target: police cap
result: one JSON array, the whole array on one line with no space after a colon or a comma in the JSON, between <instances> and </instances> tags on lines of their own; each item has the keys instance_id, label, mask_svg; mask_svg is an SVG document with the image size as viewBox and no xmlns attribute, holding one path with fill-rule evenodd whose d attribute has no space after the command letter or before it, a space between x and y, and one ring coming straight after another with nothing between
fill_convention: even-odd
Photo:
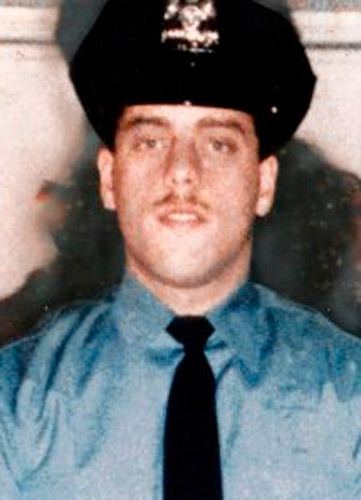
<instances>
[{"instance_id":1,"label":"police cap","mask_svg":"<svg viewBox=\"0 0 361 500\"><path fill-rule=\"evenodd\" d=\"M280 14L251 0L109 0L80 46L71 63L70 74L79 98L92 125L105 144L112 148L118 120L124 106L138 104L188 104L235 109L253 114L263 156L276 150L292 136L309 107L315 83L315 78L303 47L291 23Z\"/></svg>"}]
</instances>

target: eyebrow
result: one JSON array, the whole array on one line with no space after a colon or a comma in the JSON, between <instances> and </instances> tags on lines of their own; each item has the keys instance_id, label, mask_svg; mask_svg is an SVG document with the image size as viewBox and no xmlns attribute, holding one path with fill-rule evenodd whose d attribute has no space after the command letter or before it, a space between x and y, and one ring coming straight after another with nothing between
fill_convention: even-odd
<instances>
[{"instance_id":1,"label":"eyebrow","mask_svg":"<svg viewBox=\"0 0 361 500\"><path fill-rule=\"evenodd\" d=\"M126 120L122 125L120 130L123 132L139 127L149 125L161 127L165 128L170 126L169 121L165 118L158 116L149 116L137 115ZM234 119L220 119L209 117L205 117L200 120L197 124L197 128L223 128L235 130L238 133L245 135L246 131L243 125L238 121Z\"/></svg>"},{"instance_id":2,"label":"eyebrow","mask_svg":"<svg viewBox=\"0 0 361 500\"><path fill-rule=\"evenodd\" d=\"M201 120L198 125L201 128L221 128L232 129L241 134L244 135L246 134L246 131L242 124L236 120L232 119L219 119L206 117Z\"/></svg>"},{"instance_id":3,"label":"eyebrow","mask_svg":"<svg viewBox=\"0 0 361 500\"><path fill-rule=\"evenodd\" d=\"M157 116L151 117L139 115L140 116L135 116L126 120L124 124L121 125L120 130L124 132L141 126L147 125L151 125L161 127L167 127L170 123L165 119Z\"/></svg>"}]
</instances>

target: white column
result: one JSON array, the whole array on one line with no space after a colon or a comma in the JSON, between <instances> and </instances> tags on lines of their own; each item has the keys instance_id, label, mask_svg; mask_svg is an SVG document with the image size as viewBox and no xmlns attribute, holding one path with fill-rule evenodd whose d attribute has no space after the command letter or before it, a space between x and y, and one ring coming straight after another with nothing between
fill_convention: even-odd
<instances>
[{"instance_id":1,"label":"white column","mask_svg":"<svg viewBox=\"0 0 361 500\"><path fill-rule=\"evenodd\" d=\"M59 14L59 8L54 1L37 1L38 7L34 7L34 2L24 0L16 2L1 2L0 11L0 194L0 298L9 295L23 284L28 274L50 262L57 253L47 227L50 208L39 193L45 181L64 182L77 155L81 149L84 136L83 115L67 76L67 68L60 51L55 42L55 32Z\"/></svg>"},{"instance_id":2,"label":"white column","mask_svg":"<svg viewBox=\"0 0 361 500\"><path fill-rule=\"evenodd\" d=\"M318 81L311 109L299 132L298 136L319 147L328 159L338 167L349 171L361 176L361 5L357 8L353 0L324 0L324 4L333 2L334 7L328 11L298 10L293 11L293 18L300 31L303 40L306 45L315 71L318 77ZM340 2L337 9L336 1ZM343 8L339 8L342 2Z\"/></svg>"}]
</instances>

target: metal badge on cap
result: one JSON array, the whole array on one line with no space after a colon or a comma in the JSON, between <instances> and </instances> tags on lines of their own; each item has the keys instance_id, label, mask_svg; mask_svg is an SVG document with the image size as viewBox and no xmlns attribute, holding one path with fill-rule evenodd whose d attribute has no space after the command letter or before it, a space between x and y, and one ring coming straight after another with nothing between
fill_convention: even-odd
<instances>
[{"instance_id":1,"label":"metal badge on cap","mask_svg":"<svg viewBox=\"0 0 361 500\"><path fill-rule=\"evenodd\" d=\"M216 24L216 11L212 0L169 0L164 17L164 28L162 34L162 42L169 44L176 50L186 51L195 53L202 52L210 52L219 43L219 35Z\"/></svg>"}]
</instances>

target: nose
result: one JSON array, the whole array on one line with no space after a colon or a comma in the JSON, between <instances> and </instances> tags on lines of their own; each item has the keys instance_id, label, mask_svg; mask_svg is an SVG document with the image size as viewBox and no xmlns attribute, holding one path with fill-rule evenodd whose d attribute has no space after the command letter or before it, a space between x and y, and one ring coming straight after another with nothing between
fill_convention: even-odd
<instances>
[{"instance_id":1,"label":"nose","mask_svg":"<svg viewBox=\"0 0 361 500\"><path fill-rule=\"evenodd\" d=\"M176 140L168 154L165 175L165 183L179 194L184 194L193 189L198 184L200 177L200 161L195 146L191 140Z\"/></svg>"}]
</instances>

